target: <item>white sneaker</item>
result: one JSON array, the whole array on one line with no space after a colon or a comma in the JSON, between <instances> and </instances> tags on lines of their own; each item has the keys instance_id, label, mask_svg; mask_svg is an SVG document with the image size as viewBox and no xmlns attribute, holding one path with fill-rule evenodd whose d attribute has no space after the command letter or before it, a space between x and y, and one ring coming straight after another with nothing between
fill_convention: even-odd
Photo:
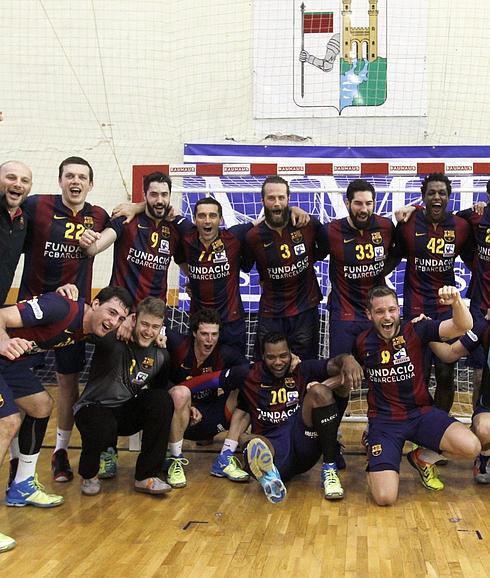
<instances>
[{"instance_id":1,"label":"white sneaker","mask_svg":"<svg viewBox=\"0 0 490 578\"><path fill-rule=\"evenodd\" d=\"M16 546L16 541L12 538L4 534L0 533L0 552L5 552L12 549Z\"/></svg>"},{"instance_id":2,"label":"white sneaker","mask_svg":"<svg viewBox=\"0 0 490 578\"><path fill-rule=\"evenodd\" d=\"M101 483L98 477L87 479L82 479L81 486L81 493L88 496L94 496L101 492Z\"/></svg>"},{"instance_id":3,"label":"white sneaker","mask_svg":"<svg viewBox=\"0 0 490 578\"><path fill-rule=\"evenodd\" d=\"M151 477L140 481L136 479L134 484L136 492L137 491L154 495L158 495L163 494L168 492L172 489L171 486L157 477Z\"/></svg>"}]
</instances>

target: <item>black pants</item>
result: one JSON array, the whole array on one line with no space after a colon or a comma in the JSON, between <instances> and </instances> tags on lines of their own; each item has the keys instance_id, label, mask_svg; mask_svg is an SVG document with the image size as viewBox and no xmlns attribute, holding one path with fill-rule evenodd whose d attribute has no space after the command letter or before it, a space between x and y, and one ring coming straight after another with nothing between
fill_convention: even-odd
<instances>
[{"instance_id":1,"label":"black pants","mask_svg":"<svg viewBox=\"0 0 490 578\"><path fill-rule=\"evenodd\" d=\"M173 414L173 402L167 391L160 389L144 390L136 397L117 407L109 407L99 404L89 405L81 408L75 415L75 421L82 437L82 448L79 465L79 474L85 479L93 478L98 474L100 454L114 443L114 439L119 435L127 436L132 435L142 430L142 441L141 450L136 463L135 480L141 480L151 477L157 477L162 467L168 442L171 421Z\"/></svg>"}]
</instances>

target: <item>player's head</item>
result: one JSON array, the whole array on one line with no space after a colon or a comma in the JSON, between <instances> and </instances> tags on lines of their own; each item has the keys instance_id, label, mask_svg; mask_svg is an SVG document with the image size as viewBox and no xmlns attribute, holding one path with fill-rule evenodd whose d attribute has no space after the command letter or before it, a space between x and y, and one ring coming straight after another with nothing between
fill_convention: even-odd
<instances>
[{"instance_id":1,"label":"player's head","mask_svg":"<svg viewBox=\"0 0 490 578\"><path fill-rule=\"evenodd\" d=\"M289 371L291 360L291 351L288 343L287 338L284 334L277 332L270 332L265 335L262 341L262 356L264 364L274 377L281 378L285 376Z\"/></svg>"},{"instance_id":2,"label":"player's head","mask_svg":"<svg viewBox=\"0 0 490 578\"><path fill-rule=\"evenodd\" d=\"M166 308L165 304L161 299L153 297L147 297L139 302L136 308L136 315L135 326L133 330L133 340L142 347L148 347L155 341L159 334L164 322Z\"/></svg>"},{"instance_id":3,"label":"player's head","mask_svg":"<svg viewBox=\"0 0 490 578\"><path fill-rule=\"evenodd\" d=\"M451 191L451 183L447 176L441 173L433 173L426 176L423 181L421 188L423 199L426 209L426 214L431 222L436 223L444 220L446 209Z\"/></svg>"},{"instance_id":4,"label":"player's head","mask_svg":"<svg viewBox=\"0 0 490 578\"><path fill-rule=\"evenodd\" d=\"M346 204L352 224L359 229L363 229L367 227L374 211L375 203L375 190L372 184L363 179L357 179L349 183L346 193Z\"/></svg>"},{"instance_id":5,"label":"player's head","mask_svg":"<svg viewBox=\"0 0 490 578\"><path fill-rule=\"evenodd\" d=\"M198 311L191 316L189 323L190 330L193 336L195 350L202 355L206 357L210 355L216 346L219 338L220 327L221 323L219 314L216 310L204 308Z\"/></svg>"},{"instance_id":6,"label":"player's head","mask_svg":"<svg viewBox=\"0 0 490 578\"><path fill-rule=\"evenodd\" d=\"M7 209L15 211L22 203L30 192L32 187L32 172L25 164L19 161L12 160L4 162L0 166L0 196L4 196Z\"/></svg>"},{"instance_id":7,"label":"player's head","mask_svg":"<svg viewBox=\"0 0 490 578\"><path fill-rule=\"evenodd\" d=\"M198 231L199 237L202 241L210 243L217 238L219 230L219 226L222 220L222 206L215 198L207 197L199 200L194 207L194 219L196 227Z\"/></svg>"},{"instance_id":8,"label":"player's head","mask_svg":"<svg viewBox=\"0 0 490 578\"><path fill-rule=\"evenodd\" d=\"M376 286L370 290L368 294L366 311L368 319L372 321L376 331L381 338L387 341L398 335L400 327L400 310L396 293L394 290L386 286Z\"/></svg>"},{"instance_id":9,"label":"player's head","mask_svg":"<svg viewBox=\"0 0 490 578\"><path fill-rule=\"evenodd\" d=\"M84 205L88 192L93 188L93 170L90 164L84 158L73 156L67 158L62 161L59 167L58 180L62 195L64 204L71 208L77 208Z\"/></svg>"},{"instance_id":10,"label":"player's head","mask_svg":"<svg viewBox=\"0 0 490 578\"><path fill-rule=\"evenodd\" d=\"M85 310L83 325L84 333L91 333L101 337L118 328L125 320L129 313L132 306L132 299L129 293L125 288L116 286L108 286L101 290L92 302L91 306Z\"/></svg>"},{"instance_id":11,"label":"player's head","mask_svg":"<svg viewBox=\"0 0 490 578\"><path fill-rule=\"evenodd\" d=\"M151 217L158 220L164 219L170 211L171 180L169 176L161 172L157 171L145 176L143 182L143 187L146 205L146 213Z\"/></svg>"},{"instance_id":12,"label":"player's head","mask_svg":"<svg viewBox=\"0 0 490 578\"><path fill-rule=\"evenodd\" d=\"M266 178L262 185L261 192L265 219L268 225L274 228L282 228L287 224L289 217L289 198L290 194L289 185L287 181L281 177L277 176L271 176Z\"/></svg>"}]
</instances>

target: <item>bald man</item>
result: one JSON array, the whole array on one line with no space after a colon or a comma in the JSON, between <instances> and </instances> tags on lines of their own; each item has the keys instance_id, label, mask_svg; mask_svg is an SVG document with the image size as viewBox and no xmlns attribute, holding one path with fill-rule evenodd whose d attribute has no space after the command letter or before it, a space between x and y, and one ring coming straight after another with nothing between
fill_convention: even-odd
<instances>
[{"instance_id":1,"label":"bald man","mask_svg":"<svg viewBox=\"0 0 490 578\"><path fill-rule=\"evenodd\" d=\"M32 174L30 168L20 161L8 161L0 165L0 306L4 304L10 289L23 246L27 228L26 218L22 210L21 205L32 189Z\"/></svg>"}]
</instances>

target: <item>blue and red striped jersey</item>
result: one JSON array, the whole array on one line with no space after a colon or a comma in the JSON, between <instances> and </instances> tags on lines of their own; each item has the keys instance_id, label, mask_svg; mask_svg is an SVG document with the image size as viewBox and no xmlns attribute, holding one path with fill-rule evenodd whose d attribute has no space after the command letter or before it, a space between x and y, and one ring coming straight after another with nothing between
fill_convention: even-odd
<instances>
[{"instance_id":1,"label":"blue and red striped jersey","mask_svg":"<svg viewBox=\"0 0 490 578\"><path fill-rule=\"evenodd\" d=\"M207 249L200 241L198 231L195 227L183 235L175 256L176 263L186 263L188 267L188 276L191 293L191 314L203 308L210 308L219 311L222 323L234 321L244 316L244 310L240 293L240 269L242 262L242 251L246 233L252 226L251 224L235 225L227 230L220 230L218 237Z\"/></svg>"},{"instance_id":2,"label":"blue and red striped jersey","mask_svg":"<svg viewBox=\"0 0 490 578\"><path fill-rule=\"evenodd\" d=\"M93 258L86 255L79 247L79 239L85 229L92 229L98 232L103 231L110 219L105 210L100 207L85 203L81 211L76 214L62 203L62 195L35 195L27 198L22 206L28 217L28 228L25 246L25 259L18 299L25 299L35 295L55 290L66 283L74 283L78 288L80 297L90 300L91 294Z\"/></svg>"},{"instance_id":3,"label":"blue and red striped jersey","mask_svg":"<svg viewBox=\"0 0 490 578\"><path fill-rule=\"evenodd\" d=\"M468 295L471 299L472 305L477 307L486 312L490 307L490 205L487 205L484 210L483 215L479 215L471 209L458 212L457 215L463 218L471 225L476 246L473 262L471 282L468 291Z\"/></svg>"},{"instance_id":4,"label":"blue and red striped jersey","mask_svg":"<svg viewBox=\"0 0 490 578\"><path fill-rule=\"evenodd\" d=\"M145 297L152 296L167 301L167 277L171 258L175 251L180 238L180 234L174 223L163 221L157 222L142 212L128 224L123 224L124 217L113 219L109 225L116 233L117 239L114 245L114 257L111 284L126 287L136 304ZM190 226L190 222L185 220Z\"/></svg>"},{"instance_id":5,"label":"blue and red striped jersey","mask_svg":"<svg viewBox=\"0 0 490 578\"><path fill-rule=\"evenodd\" d=\"M294 316L318 305L322 298L314 267L318 249L317 244L319 232L322 226L318 220L311 216L310 222L304 227L298 229L289 222L280 233L263 222L253 227L246 235L246 258L247 268L255 262L260 278L262 289L259 311L261 316L268 317L282 316L287 317Z\"/></svg>"},{"instance_id":6,"label":"blue and red striped jersey","mask_svg":"<svg viewBox=\"0 0 490 578\"><path fill-rule=\"evenodd\" d=\"M377 335L374 327L363 332L357 337L354 354L359 362L364 366L366 379L368 384L368 417L381 417L397 421L401 421L425 412L434 403L424 380L424 346L431 341L440 341L439 332L440 321L423 320L416 323L407 322L402 325L399 334L387 343Z\"/></svg>"},{"instance_id":7,"label":"blue and red striped jersey","mask_svg":"<svg viewBox=\"0 0 490 578\"><path fill-rule=\"evenodd\" d=\"M23 328L6 329L10 337L17 337L36 342L36 347L28 353L35 353L41 350L46 350L64 347L85 339L83 332L83 320L85 301L82 297L77 301L73 301L54 292L50 292L16 304L22 320Z\"/></svg>"},{"instance_id":8,"label":"blue and red striped jersey","mask_svg":"<svg viewBox=\"0 0 490 578\"><path fill-rule=\"evenodd\" d=\"M455 259L459 254L467 262L471 260L473 248L472 233L470 225L463 219L447 212L444 219L441 223L434 224L428 221L423 210L417 210L411 217L407 223L398 223L395 232L395 246L393 254L398 257L407 259L404 281L404 316L410 318L421 314L434 315L448 310L449 306L440 304L438 298L438 289L445 285L455 285L455 277L454 273Z\"/></svg>"},{"instance_id":9,"label":"blue and red striped jersey","mask_svg":"<svg viewBox=\"0 0 490 578\"><path fill-rule=\"evenodd\" d=\"M330 255L329 274L331 289L328 300L329 311L332 319L347 321L366 320L366 297L371 288L378 285L385 285L383 271L386 260L393 243L394 231L394 226L390 219L373 214L367 228L360 230L351 226L347 217L333 221L325 225L320 238L319 247L322 253Z\"/></svg>"}]
</instances>

